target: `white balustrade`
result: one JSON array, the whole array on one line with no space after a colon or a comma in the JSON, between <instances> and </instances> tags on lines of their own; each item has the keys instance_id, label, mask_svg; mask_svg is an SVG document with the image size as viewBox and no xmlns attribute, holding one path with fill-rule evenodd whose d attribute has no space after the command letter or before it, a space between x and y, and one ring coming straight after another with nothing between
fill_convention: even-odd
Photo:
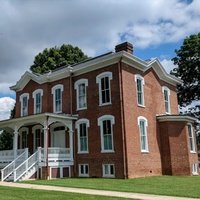
<instances>
[{"instance_id":1,"label":"white balustrade","mask_svg":"<svg viewBox=\"0 0 200 200\"><path fill-rule=\"evenodd\" d=\"M13 161L14 157L14 151L12 150L2 150L4 151L0 151L0 162L4 163L5 162L9 162ZM25 150L23 149L18 149L17 152L17 156L21 155Z\"/></svg>"},{"instance_id":2,"label":"white balustrade","mask_svg":"<svg viewBox=\"0 0 200 200\"><path fill-rule=\"evenodd\" d=\"M38 165L39 161L40 160L39 155L41 155L40 150L41 152L41 148L37 148L39 149L32 155L22 163L16 168L15 167L14 174L14 182L18 181L23 175L27 174L28 171L35 166Z\"/></svg>"},{"instance_id":3,"label":"white balustrade","mask_svg":"<svg viewBox=\"0 0 200 200\"><path fill-rule=\"evenodd\" d=\"M18 154L19 156L4 168L1 171L1 181L3 181L9 176L13 173L14 169L19 166L22 162L28 158L28 148L24 149L22 149L17 152L17 156ZM6 155L8 155L7 153Z\"/></svg>"}]
</instances>

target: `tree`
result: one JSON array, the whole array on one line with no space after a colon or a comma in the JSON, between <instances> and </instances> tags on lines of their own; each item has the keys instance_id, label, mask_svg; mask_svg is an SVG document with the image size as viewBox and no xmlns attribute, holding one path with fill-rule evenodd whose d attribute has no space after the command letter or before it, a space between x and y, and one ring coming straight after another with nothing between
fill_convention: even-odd
<instances>
[{"instance_id":1,"label":"tree","mask_svg":"<svg viewBox=\"0 0 200 200\"><path fill-rule=\"evenodd\" d=\"M50 70L54 70L62 66L68 65L72 65L79 62L86 60L89 57L83 53L81 49L77 47L73 47L72 45L68 45L64 44L60 47L56 47L50 48L49 49L45 48L42 53L39 53L39 54L35 56L34 63L30 68L31 71L35 73L43 74L49 72Z\"/></svg>"},{"instance_id":2,"label":"tree","mask_svg":"<svg viewBox=\"0 0 200 200\"><path fill-rule=\"evenodd\" d=\"M9 132L5 131L1 132L3 133L0 133L0 150L9 150L13 148L13 134Z\"/></svg>"},{"instance_id":3,"label":"tree","mask_svg":"<svg viewBox=\"0 0 200 200\"><path fill-rule=\"evenodd\" d=\"M174 68L171 72L171 74L175 75L177 77L181 78L183 82L182 84L178 86L178 97L179 105L182 107L187 107L185 106L191 105L189 109L189 113L194 116L200 119L200 65L200 33L185 38L182 45L179 50L175 50L177 56L172 59L172 60L177 67ZM196 105L195 105L191 104L193 102L196 101Z\"/></svg>"}]
</instances>

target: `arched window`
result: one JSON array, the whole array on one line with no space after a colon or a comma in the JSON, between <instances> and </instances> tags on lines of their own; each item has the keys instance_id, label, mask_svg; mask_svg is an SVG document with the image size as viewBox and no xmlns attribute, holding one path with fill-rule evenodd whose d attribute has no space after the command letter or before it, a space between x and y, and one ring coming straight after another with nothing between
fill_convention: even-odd
<instances>
[{"instance_id":1,"label":"arched window","mask_svg":"<svg viewBox=\"0 0 200 200\"><path fill-rule=\"evenodd\" d=\"M168 114L172 113L171 112L170 103L170 91L168 87L164 86L163 85L162 89L164 100L165 108L165 112Z\"/></svg>"},{"instance_id":2,"label":"arched window","mask_svg":"<svg viewBox=\"0 0 200 200\"><path fill-rule=\"evenodd\" d=\"M146 118L142 116L139 116L138 119L139 132L140 138L140 142L141 152L147 152L149 151L148 144L148 138L147 129L148 123Z\"/></svg>"},{"instance_id":3,"label":"arched window","mask_svg":"<svg viewBox=\"0 0 200 200\"><path fill-rule=\"evenodd\" d=\"M135 76L136 87L137 95L137 104L140 106L144 106L144 79L141 75L137 74Z\"/></svg>"},{"instance_id":4,"label":"arched window","mask_svg":"<svg viewBox=\"0 0 200 200\"><path fill-rule=\"evenodd\" d=\"M62 99L63 85L61 84L57 84L59 85L55 85L52 89L53 99L53 112L56 113L61 113L62 111Z\"/></svg>"},{"instance_id":5,"label":"arched window","mask_svg":"<svg viewBox=\"0 0 200 200\"><path fill-rule=\"evenodd\" d=\"M29 94L27 93L25 93L20 96L21 108L21 116L27 116L28 114L28 106Z\"/></svg>"},{"instance_id":6,"label":"arched window","mask_svg":"<svg viewBox=\"0 0 200 200\"><path fill-rule=\"evenodd\" d=\"M106 105L111 104L111 86L110 81L111 81L113 77L112 76L112 72L104 72L100 74L96 77L96 83L100 84L99 85L99 103L100 107L102 105Z\"/></svg>"},{"instance_id":7,"label":"arched window","mask_svg":"<svg viewBox=\"0 0 200 200\"><path fill-rule=\"evenodd\" d=\"M115 120L114 116L110 115L104 115L98 118L98 126L100 126L101 140L101 152L114 152L113 134L113 125L115 124Z\"/></svg>"},{"instance_id":8,"label":"arched window","mask_svg":"<svg viewBox=\"0 0 200 200\"><path fill-rule=\"evenodd\" d=\"M38 114L42 112L42 102L43 90L42 89L38 89L34 91L32 96L34 99L34 114Z\"/></svg>"}]
</instances>

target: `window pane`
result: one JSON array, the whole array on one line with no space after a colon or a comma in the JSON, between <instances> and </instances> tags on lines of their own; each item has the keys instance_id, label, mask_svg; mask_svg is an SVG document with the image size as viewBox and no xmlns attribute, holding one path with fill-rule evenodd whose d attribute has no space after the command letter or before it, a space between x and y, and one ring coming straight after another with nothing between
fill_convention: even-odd
<instances>
[{"instance_id":1,"label":"window pane","mask_svg":"<svg viewBox=\"0 0 200 200\"><path fill-rule=\"evenodd\" d=\"M140 120L139 125L140 123L139 129L140 127L140 138L141 146L141 150L147 151L148 150L147 143L147 137L146 128L146 124L144 123L147 123L143 120Z\"/></svg>"},{"instance_id":2,"label":"window pane","mask_svg":"<svg viewBox=\"0 0 200 200\"><path fill-rule=\"evenodd\" d=\"M87 151L88 149L87 150L88 146L87 132L87 128L86 123L81 123L79 129L80 127L80 139L79 137L80 143L80 151Z\"/></svg>"},{"instance_id":3,"label":"window pane","mask_svg":"<svg viewBox=\"0 0 200 200\"><path fill-rule=\"evenodd\" d=\"M142 84L142 80L141 79L137 79L137 98L138 104L144 105L143 104L143 97Z\"/></svg>"},{"instance_id":4,"label":"window pane","mask_svg":"<svg viewBox=\"0 0 200 200\"><path fill-rule=\"evenodd\" d=\"M105 77L101 79L101 99L102 97L101 102L104 103L109 103L110 101L110 86L109 77Z\"/></svg>"},{"instance_id":5,"label":"window pane","mask_svg":"<svg viewBox=\"0 0 200 200\"><path fill-rule=\"evenodd\" d=\"M103 123L103 134L104 146L104 150L112 150L112 136L111 125L111 121L109 120L104 120Z\"/></svg>"},{"instance_id":6,"label":"window pane","mask_svg":"<svg viewBox=\"0 0 200 200\"><path fill-rule=\"evenodd\" d=\"M86 87L84 83L82 85L81 83L78 87L78 100L79 102L78 101L79 107L79 108L83 108L86 107Z\"/></svg>"},{"instance_id":7,"label":"window pane","mask_svg":"<svg viewBox=\"0 0 200 200\"><path fill-rule=\"evenodd\" d=\"M110 174L113 175L114 175L114 166L112 165L110 165Z\"/></svg>"},{"instance_id":8,"label":"window pane","mask_svg":"<svg viewBox=\"0 0 200 200\"><path fill-rule=\"evenodd\" d=\"M109 173L108 165L104 165L104 171L105 175L108 175Z\"/></svg>"}]
</instances>

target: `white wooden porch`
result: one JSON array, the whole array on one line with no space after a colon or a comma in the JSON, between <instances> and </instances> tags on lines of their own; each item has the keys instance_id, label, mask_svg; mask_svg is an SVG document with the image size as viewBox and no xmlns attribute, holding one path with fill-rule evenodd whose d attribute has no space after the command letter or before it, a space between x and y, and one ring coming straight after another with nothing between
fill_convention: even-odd
<instances>
[{"instance_id":1,"label":"white wooden porch","mask_svg":"<svg viewBox=\"0 0 200 200\"><path fill-rule=\"evenodd\" d=\"M12 150L0 151L0 164L2 164L3 168L1 171L1 181L9 180L15 182L19 180L24 180L29 178L40 168L38 167L49 166L66 166L73 165L73 156L72 156L70 148L51 147L45 150L44 148L39 147L35 153L29 156L28 149L21 149L17 150L17 154L18 156L14 160L15 152Z\"/></svg>"}]
</instances>

